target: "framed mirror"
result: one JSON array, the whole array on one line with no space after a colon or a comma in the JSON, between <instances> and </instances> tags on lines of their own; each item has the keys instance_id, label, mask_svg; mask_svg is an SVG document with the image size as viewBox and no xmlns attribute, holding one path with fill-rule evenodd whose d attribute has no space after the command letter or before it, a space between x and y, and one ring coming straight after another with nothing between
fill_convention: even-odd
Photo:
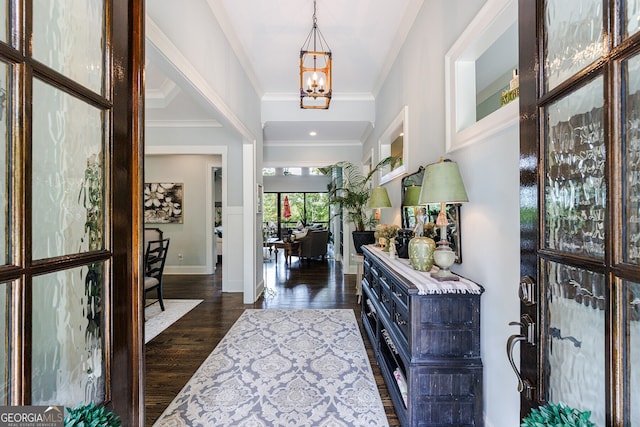
<instances>
[{"instance_id":1,"label":"framed mirror","mask_svg":"<svg viewBox=\"0 0 640 427\"><path fill-rule=\"evenodd\" d=\"M405 105L398 115L388 127L379 139L379 159L383 159L390 156L397 157L399 160L393 164L382 168L380 172L380 183L381 185L407 173L406 164L409 155L408 150L409 145L408 140L408 107Z\"/></svg>"},{"instance_id":2,"label":"framed mirror","mask_svg":"<svg viewBox=\"0 0 640 427\"><path fill-rule=\"evenodd\" d=\"M519 110L519 101L501 104L501 96L503 91L512 89L513 70L518 68L518 2L514 0L493 0L486 3L459 38L445 55L445 123L446 149L447 153L487 139L487 137L501 130L518 124Z\"/></svg>"},{"instance_id":3,"label":"framed mirror","mask_svg":"<svg viewBox=\"0 0 640 427\"><path fill-rule=\"evenodd\" d=\"M424 167L420 166L417 172L408 175L403 178L401 187L402 199L401 213L402 221L402 227L406 229L414 229L417 222L417 216L420 215L422 209L425 216L425 225L424 232L427 237L432 237L436 242L440 240L439 229L435 224L438 215L440 211L440 204L417 205L417 200L424 176ZM447 230L447 238L452 249L456 254L456 263L462 263L460 236L460 229L459 225L460 211L460 204L449 204L447 207L447 216L449 223Z\"/></svg>"}]
</instances>

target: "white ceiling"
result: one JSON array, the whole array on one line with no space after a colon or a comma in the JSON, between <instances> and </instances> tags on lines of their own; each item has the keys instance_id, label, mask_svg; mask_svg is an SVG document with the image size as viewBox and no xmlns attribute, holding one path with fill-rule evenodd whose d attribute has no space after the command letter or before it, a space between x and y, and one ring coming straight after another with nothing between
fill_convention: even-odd
<instances>
[{"instance_id":1,"label":"white ceiling","mask_svg":"<svg viewBox=\"0 0 640 427\"><path fill-rule=\"evenodd\" d=\"M317 0L317 24L333 53L333 100L374 99L424 0ZM312 26L313 0L206 0L225 33L261 99L291 99L292 103L298 104L299 80L298 69L299 51ZM180 76L172 75L171 68L163 65L161 56L147 48L146 87L146 119L150 124L164 121L205 122L219 125L225 121L191 95L188 85L182 82ZM264 122L264 144L287 141L364 141L373 123L362 119L362 113L351 119L347 113L338 120L324 121L311 114L302 120L299 114L294 117ZM148 1L147 8L162 8L165 1ZM318 132L315 137L308 136L311 130Z\"/></svg>"},{"instance_id":2,"label":"white ceiling","mask_svg":"<svg viewBox=\"0 0 640 427\"><path fill-rule=\"evenodd\" d=\"M413 14L405 19L412 22L421 0L317 0L317 24L331 49L334 62L333 72L334 84L337 92L358 93L373 93L386 71L385 65L390 64L407 33L401 30L407 12ZM297 93L299 88L298 74L289 72L297 69L300 49L312 27L313 0L209 0L208 2L240 57L254 71L260 95L272 93Z\"/></svg>"}]
</instances>

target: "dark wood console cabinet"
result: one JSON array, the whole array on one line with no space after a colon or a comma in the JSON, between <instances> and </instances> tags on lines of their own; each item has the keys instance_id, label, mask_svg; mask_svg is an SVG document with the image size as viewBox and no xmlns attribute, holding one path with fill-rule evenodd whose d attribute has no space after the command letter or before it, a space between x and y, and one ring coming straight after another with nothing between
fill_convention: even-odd
<instances>
[{"instance_id":1,"label":"dark wood console cabinet","mask_svg":"<svg viewBox=\"0 0 640 427\"><path fill-rule=\"evenodd\" d=\"M364 268L362 283L362 322L371 342L399 419L403 426L433 426L444 427L483 426L482 395L482 364L480 352L480 298L483 287L465 279L458 282L435 282L427 273L413 271L406 260L391 260L388 254L372 246L363 246ZM405 403L401 383L396 380L397 375L404 379L406 384Z\"/></svg>"}]
</instances>

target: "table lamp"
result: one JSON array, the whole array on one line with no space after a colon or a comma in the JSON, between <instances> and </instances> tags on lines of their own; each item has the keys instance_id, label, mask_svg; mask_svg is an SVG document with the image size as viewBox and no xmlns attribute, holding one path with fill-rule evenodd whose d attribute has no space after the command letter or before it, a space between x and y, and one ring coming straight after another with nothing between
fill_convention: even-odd
<instances>
[{"instance_id":1,"label":"table lamp","mask_svg":"<svg viewBox=\"0 0 640 427\"><path fill-rule=\"evenodd\" d=\"M371 194L369 202L369 207L372 208L377 209L375 215L375 219L378 220L380 219L380 208L392 207L386 188L378 186L378 187L373 188Z\"/></svg>"},{"instance_id":2,"label":"table lamp","mask_svg":"<svg viewBox=\"0 0 640 427\"><path fill-rule=\"evenodd\" d=\"M421 191L421 187L414 185L407 187L404 195L403 206L419 206L419 200Z\"/></svg>"},{"instance_id":3,"label":"table lamp","mask_svg":"<svg viewBox=\"0 0 640 427\"><path fill-rule=\"evenodd\" d=\"M419 200L421 191L421 187L414 185L410 185L412 186L407 187L404 194L403 205L405 207L413 207L414 212L415 224L413 231L416 237L423 236L424 232L424 217L419 216L418 211L415 207L420 206Z\"/></svg>"},{"instance_id":4,"label":"table lamp","mask_svg":"<svg viewBox=\"0 0 640 427\"><path fill-rule=\"evenodd\" d=\"M440 240L434 253L434 261L440 267L440 271L430 274L433 278L440 281L459 280L458 276L453 275L449 270L455 259L455 254L450 248L447 237L448 220L446 216L446 203L468 202L468 197L457 164L441 157L440 161L426 166L419 200L420 204L440 203L440 211L436 221L436 226L440 227Z\"/></svg>"}]
</instances>

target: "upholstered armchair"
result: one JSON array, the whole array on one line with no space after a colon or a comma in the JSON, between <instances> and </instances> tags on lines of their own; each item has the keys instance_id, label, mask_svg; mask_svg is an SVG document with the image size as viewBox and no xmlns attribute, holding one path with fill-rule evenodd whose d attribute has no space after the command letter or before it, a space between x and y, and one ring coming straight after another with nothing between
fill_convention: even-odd
<instances>
[{"instance_id":1,"label":"upholstered armchair","mask_svg":"<svg viewBox=\"0 0 640 427\"><path fill-rule=\"evenodd\" d=\"M300 255L301 259L306 259L309 263L311 258L318 258L325 259L327 252L327 246L329 238L329 230L309 230L306 235L298 240L300 247Z\"/></svg>"}]
</instances>

